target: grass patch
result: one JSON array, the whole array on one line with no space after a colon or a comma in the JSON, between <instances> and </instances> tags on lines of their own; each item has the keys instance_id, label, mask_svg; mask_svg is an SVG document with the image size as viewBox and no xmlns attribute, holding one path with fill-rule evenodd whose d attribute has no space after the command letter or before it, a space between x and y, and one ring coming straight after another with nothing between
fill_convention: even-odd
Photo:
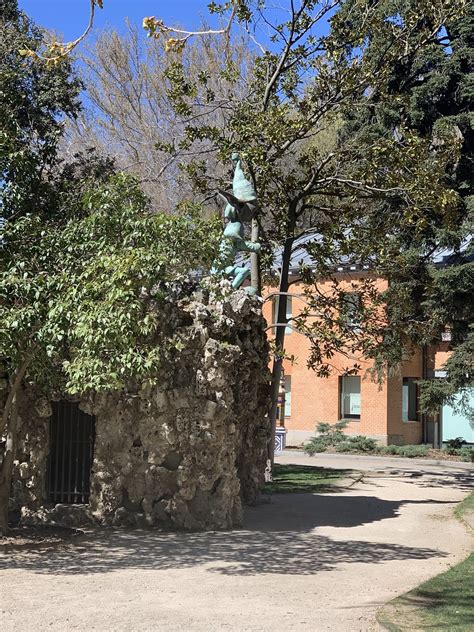
<instances>
[{"instance_id":1,"label":"grass patch","mask_svg":"<svg viewBox=\"0 0 474 632\"><path fill-rule=\"evenodd\" d=\"M474 492L472 492L460 503L457 506L454 513L458 519L465 520L472 525L472 523L468 518L474 513Z\"/></svg>"},{"instance_id":2,"label":"grass patch","mask_svg":"<svg viewBox=\"0 0 474 632\"><path fill-rule=\"evenodd\" d=\"M335 490L334 484L343 477L349 474L352 470L338 470L320 467L297 465L291 465L275 464L273 471L273 482L265 484L264 493L319 493Z\"/></svg>"},{"instance_id":3,"label":"grass patch","mask_svg":"<svg viewBox=\"0 0 474 632\"><path fill-rule=\"evenodd\" d=\"M378 621L388 629L394 632L408 630L447 630L457 632L474 630L474 553L463 561L444 573L429 580L413 590L393 600L384 606L378 614ZM474 511L474 491L461 503L456 507L455 514L459 519L466 519L470 513Z\"/></svg>"}]
</instances>

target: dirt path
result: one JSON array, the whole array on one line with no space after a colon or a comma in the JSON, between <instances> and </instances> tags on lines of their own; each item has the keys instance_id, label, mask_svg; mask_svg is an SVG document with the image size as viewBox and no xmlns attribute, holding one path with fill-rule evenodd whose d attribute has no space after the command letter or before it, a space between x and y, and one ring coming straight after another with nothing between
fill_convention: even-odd
<instances>
[{"instance_id":1,"label":"dirt path","mask_svg":"<svg viewBox=\"0 0 474 632\"><path fill-rule=\"evenodd\" d=\"M0 629L4 632L89 630L112 631L265 631L334 630L344 632L378 630L373 614L382 603L440 572L466 555L471 541L463 527L451 517L454 505L472 489L472 470L450 468L448 472L427 468L417 471L413 464L411 470L393 473L380 467L352 488L325 495L275 495L271 502L248 510L244 530L216 533L164 534L148 531L111 531L95 533L81 542L59 547L0 554ZM306 459L299 457L292 460L302 464ZM345 467L340 458L336 467ZM292 456L280 459L290 463ZM315 459L306 462L315 465Z\"/></svg>"}]
</instances>

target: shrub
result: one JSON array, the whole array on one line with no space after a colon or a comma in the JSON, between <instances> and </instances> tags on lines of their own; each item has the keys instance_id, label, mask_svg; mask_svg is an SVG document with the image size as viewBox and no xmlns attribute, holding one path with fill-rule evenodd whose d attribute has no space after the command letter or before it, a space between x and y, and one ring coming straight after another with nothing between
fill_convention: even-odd
<instances>
[{"instance_id":1,"label":"shrub","mask_svg":"<svg viewBox=\"0 0 474 632\"><path fill-rule=\"evenodd\" d=\"M345 441L339 442L335 447L336 452L365 452L369 453L377 451L377 445L375 440L366 437L361 435L359 435L352 437L346 437Z\"/></svg>"},{"instance_id":2,"label":"shrub","mask_svg":"<svg viewBox=\"0 0 474 632\"><path fill-rule=\"evenodd\" d=\"M347 421L341 421L333 425L326 423L319 423L317 426L318 436L312 438L304 447L304 451L310 455L320 452L324 452L328 446L332 446L338 452L377 452L377 446L376 441L362 435L358 435L353 437L347 437L341 430L347 425Z\"/></svg>"},{"instance_id":3,"label":"shrub","mask_svg":"<svg viewBox=\"0 0 474 632\"><path fill-rule=\"evenodd\" d=\"M447 454L454 455L458 455L463 446L466 442L462 437L458 437L447 441L445 450Z\"/></svg>"},{"instance_id":4,"label":"shrub","mask_svg":"<svg viewBox=\"0 0 474 632\"><path fill-rule=\"evenodd\" d=\"M425 445L406 445L402 446L394 445L390 445L388 446L384 446L380 448L380 453L387 455L396 455L411 458L426 456L430 447Z\"/></svg>"},{"instance_id":5,"label":"shrub","mask_svg":"<svg viewBox=\"0 0 474 632\"><path fill-rule=\"evenodd\" d=\"M447 447L450 448L458 450L462 448L466 443L466 442L462 437L458 437L447 441Z\"/></svg>"},{"instance_id":6,"label":"shrub","mask_svg":"<svg viewBox=\"0 0 474 632\"><path fill-rule=\"evenodd\" d=\"M458 454L460 456L463 461L474 462L474 447L470 446L464 446L459 449Z\"/></svg>"},{"instance_id":7,"label":"shrub","mask_svg":"<svg viewBox=\"0 0 474 632\"><path fill-rule=\"evenodd\" d=\"M338 443L335 447L336 452L352 452L356 451L356 450L349 441L343 441Z\"/></svg>"},{"instance_id":8,"label":"shrub","mask_svg":"<svg viewBox=\"0 0 474 632\"><path fill-rule=\"evenodd\" d=\"M349 437L347 440L350 445L354 451L371 452L377 451L377 445L375 440L362 435L358 435L353 437Z\"/></svg>"},{"instance_id":9,"label":"shrub","mask_svg":"<svg viewBox=\"0 0 474 632\"><path fill-rule=\"evenodd\" d=\"M304 451L311 456L319 452L324 452L328 446L335 446L345 440L346 438L342 430L346 427L348 422L343 420L335 424L323 423L325 422L318 423L316 429L319 434L316 436L311 438L303 447Z\"/></svg>"},{"instance_id":10,"label":"shrub","mask_svg":"<svg viewBox=\"0 0 474 632\"><path fill-rule=\"evenodd\" d=\"M324 422L319 422L316 427L316 431L321 435L325 435L329 434L332 428L331 424Z\"/></svg>"},{"instance_id":11,"label":"shrub","mask_svg":"<svg viewBox=\"0 0 474 632\"><path fill-rule=\"evenodd\" d=\"M327 445L325 442L321 441L319 437L314 437L303 446L304 452L311 456L317 453L326 452Z\"/></svg>"},{"instance_id":12,"label":"shrub","mask_svg":"<svg viewBox=\"0 0 474 632\"><path fill-rule=\"evenodd\" d=\"M316 429L319 434L315 438L325 442L326 445L334 445L340 442L345 440L345 436L343 430L347 425L348 421L342 420L335 424L331 424L323 422L318 423Z\"/></svg>"},{"instance_id":13,"label":"shrub","mask_svg":"<svg viewBox=\"0 0 474 632\"><path fill-rule=\"evenodd\" d=\"M423 445L406 445L404 446L398 446L398 455L405 457L412 458L424 456L428 453L429 446Z\"/></svg>"},{"instance_id":14,"label":"shrub","mask_svg":"<svg viewBox=\"0 0 474 632\"><path fill-rule=\"evenodd\" d=\"M380 452L383 454L392 455L396 455L400 452L398 452L399 446L395 445L387 445L389 446L384 446L380 448Z\"/></svg>"}]
</instances>

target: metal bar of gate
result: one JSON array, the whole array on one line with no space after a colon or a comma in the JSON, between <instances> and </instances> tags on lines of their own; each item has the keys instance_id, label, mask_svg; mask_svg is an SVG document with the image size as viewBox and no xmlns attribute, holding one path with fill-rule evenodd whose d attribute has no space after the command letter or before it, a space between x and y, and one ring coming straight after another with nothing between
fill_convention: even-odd
<instances>
[{"instance_id":1,"label":"metal bar of gate","mask_svg":"<svg viewBox=\"0 0 474 632\"><path fill-rule=\"evenodd\" d=\"M59 475L59 461L60 463L59 455L60 443L59 445L60 430L58 421L60 413L60 403L58 402L55 407L55 437L56 435L55 444L55 453L54 455L56 460L55 475L53 483L53 491L54 501L57 502L57 495Z\"/></svg>"},{"instance_id":2,"label":"metal bar of gate","mask_svg":"<svg viewBox=\"0 0 474 632\"><path fill-rule=\"evenodd\" d=\"M75 430L75 439L74 444L75 448L74 471L74 486L73 493L72 502L76 503L81 502L78 495L81 488L78 484L79 460L79 450L81 449L81 445L79 441L79 433L80 429L83 424L77 422Z\"/></svg>"},{"instance_id":3,"label":"metal bar of gate","mask_svg":"<svg viewBox=\"0 0 474 632\"><path fill-rule=\"evenodd\" d=\"M65 436L67 427L65 421L64 406L61 401L61 408L63 413L58 421L63 426L62 441L62 471L60 491L60 502L63 502L63 498L65 486L66 472L66 445Z\"/></svg>"},{"instance_id":4,"label":"metal bar of gate","mask_svg":"<svg viewBox=\"0 0 474 632\"><path fill-rule=\"evenodd\" d=\"M86 457L87 439L87 435L88 429L84 423L82 430L82 440L81 463L81 489L83 493L82 502L87 502L85 497L86 483Z\"/></svg>"},{"instance_id":5,"label":"metal bar of gate","mask_svg":"<svg viewBox=\"0 0 474 632\"><path fill-rule=\"evenodd\" d=\"M71 503L70 495L71 483L71 476L72 454L72 436L74 424L75 410L75 406L71 405L68 412L69 412L66 425L68 432L67 438L69 445L65 447L68 452L68 456L67 460L65 488L63 488L64 499L63 502ZM66 440L66 436L65 434L63 440Z\"/></svg>"}]
</instances>

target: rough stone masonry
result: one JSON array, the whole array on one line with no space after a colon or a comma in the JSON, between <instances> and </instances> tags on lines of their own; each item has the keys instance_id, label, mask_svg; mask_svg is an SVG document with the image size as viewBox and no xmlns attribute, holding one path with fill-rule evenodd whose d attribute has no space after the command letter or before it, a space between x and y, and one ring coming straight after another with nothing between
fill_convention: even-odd
<instances>
[{"instance_id":1,"label":"rough stone masonry","mask_svg":"<svg viewBox=\"0 0 474 632\"><path fill-rule=\"evenodd\" d=\"M226 298L218 298L194 285L185 287L176 284L160 309L164 332L182 341L172 363L165 363L155 386L131 385L124 391L89 395L75 399L83 411L95 416L95 439L89 505L55 504L47 502L47 479L51 399L37 394L32 386L24 389L19 399L20 441L15 470L14 497L16 507L24 522L46 522L74 526L90 522L103 525L146 526L192 529L225 529L240 525L242 516L242 502L253 503L262 484L266 458L266 446L270 431L268 423L268 347L260 300L241 291L228 293Z\"/></svg>"}]
</instances>

